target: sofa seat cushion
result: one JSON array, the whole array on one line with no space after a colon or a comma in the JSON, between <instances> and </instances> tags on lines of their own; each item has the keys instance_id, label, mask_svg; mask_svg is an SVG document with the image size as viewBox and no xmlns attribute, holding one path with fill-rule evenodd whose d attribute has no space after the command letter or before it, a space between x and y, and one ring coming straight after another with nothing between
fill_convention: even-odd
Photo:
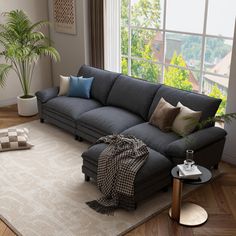
<instances>
[{"instance_id":1,"label":"sofa seat cushion","mask_svg":"<svg viewBox=\"0 0 236 236\"><path fill-rule=\"evenodd\" d=\"M100 136L111 134L115 134L120 133L125 130L132 126L134 126L140 123L144 122L142 118L128 111L118 108L109 106L105 106L105 107L98 108L87 112L80 116L79 120L78 121L78 130L80 130L81 129L84 133L86 128L95 132L101 134Z\"/></svg>"},{"instance_id":2,"label":"sofa seat cushion","mask_svg":"<svg viewBox=\"0 0 236 236\"><path fill-rule=\"evenodd\" d=\"M95 100L91 99L87 99L70 97L63 96L59 96L50 100L45 104L44 105L44 109L48 110L57 114L63 115L67 119L75 121L78 120L79 116L84 113L88 111L96 108L101 107L101 104Z\"/></svg>"},{"instance_id":3,"label":"sofa seat cushion","mask_svg":"<svg viewBox=\"0 0 236 236\"><path fill-rule=\"evenodd\" d=\"M135 179L135 184L136 192L139 187L143 188L145 186L141 185L144 184L155 179L162 179L166 177L166 176L170 176L171 169L173 165L167 158L154 150L148 148L149 154L148 158L144 164L138 172ZM101 153L107 146L108 145L103 143L101 144L97 144L92 146L86 151L82 154L82 157L84 161L83 164L86 168L91 170L93 172L97 173L97 171L98 159Z\"/></svg>"},{"instance_id":4,"label":"sofa seat cushion","mask_svg":"<svg viewBox=\"0 0 236 236\"><path fill-rule=\"evenodd\" d=\"M181 137L175 133L173 132L163 132L158 128L151 125L147 122L146 123L140 124L130 128L124 131L122 134L126 134L133 135L138 138L140 139L146 144L153 149L165 155L165 151L167 150L167 145L176 140L180 139Z\"/></svg>"}]
</instances>

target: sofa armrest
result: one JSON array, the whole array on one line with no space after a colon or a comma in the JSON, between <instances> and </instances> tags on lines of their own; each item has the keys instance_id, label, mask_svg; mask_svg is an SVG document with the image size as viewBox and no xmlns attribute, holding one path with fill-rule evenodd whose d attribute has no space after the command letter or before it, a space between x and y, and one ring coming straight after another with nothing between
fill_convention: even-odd
<instances>
[{"instance_id":1,"label":"sofa armrest","mask_svg":"<svg viewBox=\"0 0 236 236\"><path fill-rule=\"evenodd\" d=\"M54 87L50 88L36 92L37 99L42 103L44 103L53 98L57 96L59 91L59 87Z\"/></svg>"},{"instance_id":2,"label":"sofa armrest","mask_svg":"<svg viewBox=\"0 0 236 236\"><path fill-rule=\"evenodd\" d=\"M227 135L227 133L224 129L216 127L209 127L211 128L206 128L195 132L187 136L175 141L171 143L167 146L166 154L171 157L174 157L185 158L186 153L185 153L187 149L190 149L196 151L222 139Z\"/></svg>"}]
</instances>

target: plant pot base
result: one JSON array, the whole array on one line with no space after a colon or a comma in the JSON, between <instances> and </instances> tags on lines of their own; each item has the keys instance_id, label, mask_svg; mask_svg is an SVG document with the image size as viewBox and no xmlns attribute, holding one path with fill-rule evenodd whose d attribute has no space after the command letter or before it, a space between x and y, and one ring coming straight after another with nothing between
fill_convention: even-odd
<instances>
[{"instance_id":1,"label":"plant pot base","mask_svg":"<svg viewBox=\"0 0 236 236\"><path fill-rule=\"evenodd\" d=\"M34 96L31 98L22 98L19 96L18 95L17 100L18 114L21 116L32 116L37 114L38 113L37 100L36 96Z\"/></svg>"}]
</instances>

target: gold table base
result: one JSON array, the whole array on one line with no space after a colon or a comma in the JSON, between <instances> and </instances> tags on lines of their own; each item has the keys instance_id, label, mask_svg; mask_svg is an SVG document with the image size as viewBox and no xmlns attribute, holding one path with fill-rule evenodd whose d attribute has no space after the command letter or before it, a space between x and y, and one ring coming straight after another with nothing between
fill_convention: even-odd
<instances>
[{"instance_id":1,"label":"gold table base","mask_svg":"<svg viewBox=\"0 0 236 236\"><path fill-rule=\"evenodd\" d=\"M206 222L208 218L208 215L205 209L198 205L193 203L189 203L187 202L182 204L181 203L180 216L178 222L179 224L189 226L197 226L202 224ZM169 211L169 215L172 219L172 212L171 207Z\"/></svg>"}]
</instances>

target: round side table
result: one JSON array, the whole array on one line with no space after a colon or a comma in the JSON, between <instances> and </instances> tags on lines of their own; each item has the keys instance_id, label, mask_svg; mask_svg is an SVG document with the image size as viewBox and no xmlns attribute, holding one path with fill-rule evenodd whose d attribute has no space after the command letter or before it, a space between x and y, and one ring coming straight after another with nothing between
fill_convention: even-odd
<instances>
[{"instance_id":1,"label":"round side table","mask_svg":"<svg viewBox=\"0 0 236 236\"><path fill-rule=\"evenodd\" d=\"M193 180L180 178L178 172L179 170L177 166L173 168L171 172L173 179L173 183L172 204L172 208L170 208L169 212L169 216L174 220L178 222L179 224L189 226L197 226L202 224L206 222L208 218L208 215L205 209L198 205L193 203L188 202L181 204L182 198L182 191L183 183L194 185L203 184L209 181L212 177L212 175L210 171L204 167L197 165L198 168L202 173L198 180Z\"/></svg>"}]
</instances>

